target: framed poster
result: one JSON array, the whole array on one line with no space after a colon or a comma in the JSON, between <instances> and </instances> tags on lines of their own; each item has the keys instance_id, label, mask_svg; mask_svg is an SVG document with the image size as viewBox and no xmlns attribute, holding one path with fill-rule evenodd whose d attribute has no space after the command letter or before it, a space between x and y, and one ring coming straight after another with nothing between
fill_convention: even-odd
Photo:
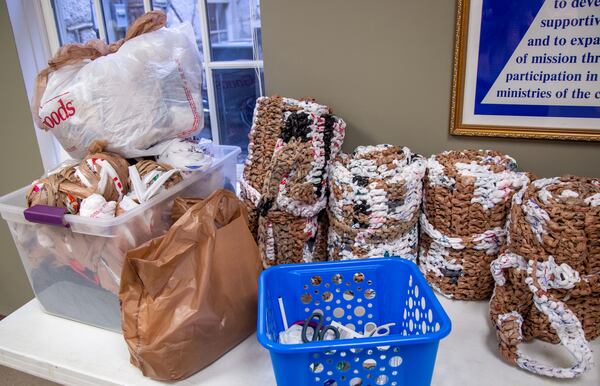
<instances>
[{"instance_id":1,"label":"framed poster","mask_svg":"<svg viewBox=\"0 0 600 386\"><path fill-rule=\"evenodd\" d=\"M493 136L600 141L600 0L457 0L456 37L451 102L450 133L456 135Z\"/></svg>"}]
</instances>

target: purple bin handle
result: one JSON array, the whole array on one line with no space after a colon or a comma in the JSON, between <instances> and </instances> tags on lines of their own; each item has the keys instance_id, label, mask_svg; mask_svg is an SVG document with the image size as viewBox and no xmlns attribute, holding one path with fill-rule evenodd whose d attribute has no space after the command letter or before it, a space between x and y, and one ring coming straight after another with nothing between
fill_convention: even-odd
<instances>
[{"instance_id":1,"label":"purple bin handle","mask_svg":"<svg viewBox=\"0 0 600 386\"><path fill-rule=\"evenodd\" d=\"M24 216L26 220L37 223L69 227L69 224L64 224L64 215L67 213L66 208L62 208L44 205L35 205L31 207L24 210Z\"/></svg>"}]
</instances>

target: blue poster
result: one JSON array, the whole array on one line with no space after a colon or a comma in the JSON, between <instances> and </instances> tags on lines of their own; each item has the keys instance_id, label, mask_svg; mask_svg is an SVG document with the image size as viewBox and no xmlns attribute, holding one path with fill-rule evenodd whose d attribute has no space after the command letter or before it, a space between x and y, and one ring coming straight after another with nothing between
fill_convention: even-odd
<instances>
[{"instance_id":1,"label":"blue poster","mask_svg":"<svg viewBox=\"0 0 600 386\"><path fill-rule=\"evenodd\" d=\"M482 115L582 118L600 118L600 0L483 0L479 46L478 51L474 114Z\"/></svg>"}]
</instances>

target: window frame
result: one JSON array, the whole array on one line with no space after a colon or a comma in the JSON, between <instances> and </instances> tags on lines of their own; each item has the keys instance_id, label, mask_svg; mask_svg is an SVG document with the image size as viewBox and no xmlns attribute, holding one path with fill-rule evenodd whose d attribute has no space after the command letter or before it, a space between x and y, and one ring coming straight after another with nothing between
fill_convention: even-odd
<instances>
[{"instance_id":1,"label":"window frame","mask_svg":"<svg viewBox=\"0 0 600 386\"><path fill-rule=\"evenodd\" d=\"M28 97L31 102L33 96L35 79L38 73L47 66L47 62L60 47L60 41L55 19L55 14L52 4L52 0L26 1L16 0L6 0ZM201 37L203 48L203 65L207 90L210 124L213 144L221 144L220 137L216 96L214 86L213 71L223 69L254 69L257 73L260 94L263 95L263 86L260 72L265 70L263 62L257 58L257 50L253 50L255 57L251 60L217 61L212 60L208 14L208 3L215 0L196 0L198 5ZM51 134L37 128L33 125L37 138L44 169L48 171L54 168L61 162L69 157L58 142ZM93 0L95 16L97 24L99 38L106 41L107 37L103 8L100 0ZM255 12L260 0L248 0L250 8L250 26L253 43L257 49L258 43L255 34ZM151 0L143 0L144 12L152 10Z\"/></svg>"}]
</instances>

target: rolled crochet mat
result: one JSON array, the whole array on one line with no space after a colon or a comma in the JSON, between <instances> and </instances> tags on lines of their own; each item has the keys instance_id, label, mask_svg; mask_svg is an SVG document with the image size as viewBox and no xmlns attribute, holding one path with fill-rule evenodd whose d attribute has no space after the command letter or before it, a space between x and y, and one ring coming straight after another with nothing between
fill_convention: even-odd
<instances>
[{"instance_id":1,"label":"rolled crochet mat","mask_svg":"<svg viewBox=\"0 0 600 386\"><path fill-rule=\"evenodd\" d=\"M421 269L432 286L447 297L465 300L479 300L489 298L493 288L493 282L488 266L497 256L498 252L505 242L505 225L512 197L528 180L526 174L515 171L517 167L514 159L495 151L485 150L467 150L465 151L448 151L430 157L427 162L427 171L424 181L424 195L423 212L420 219L421 230L419 262Z\"/></svg>"},{"instance_id":2,"label":"rolled crochet mat","mask_svg":"<svg viewBox=\"0 0 600 386\"><path fill-rule=\"evenodd\" d=\"M411 152L408 148L389 145L360 146L351 154L341 154L333 161L329 178L331 194L329 204L329 212L330 224L328 240L328 251L330 260L341 260L387 256L398 256L416 262L418 234L417 228L422 192L422 179L424 175L426 163L424 158Z\"/></svg>"}]
</instances>

